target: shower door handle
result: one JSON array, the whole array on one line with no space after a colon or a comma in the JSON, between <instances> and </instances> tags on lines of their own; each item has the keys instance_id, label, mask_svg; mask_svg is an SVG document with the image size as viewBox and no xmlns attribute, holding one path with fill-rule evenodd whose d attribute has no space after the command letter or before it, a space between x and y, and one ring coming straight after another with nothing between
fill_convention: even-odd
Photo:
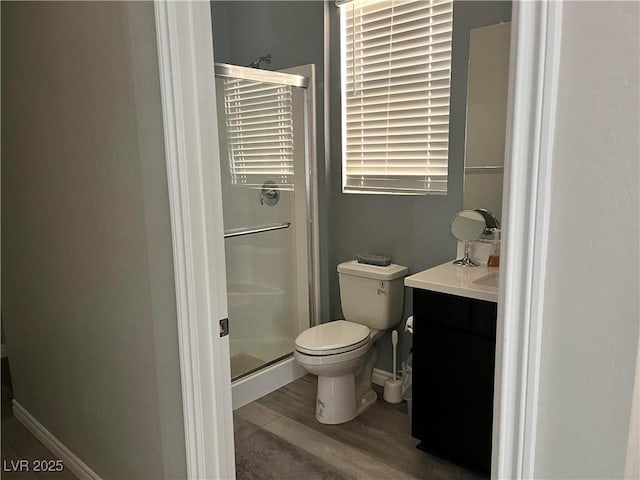
<instances>
[{"instance_id":1,"label":"shower door handle","mask_svg":"<svg viewBox=\"0 0 640 480\"><path fill-rule=\"evenodd\" d=\"M219 321L220 329L220 337L228 336L229 332L229 322L228 318L224 318Z\"/></svg>"},{"instance_id":2,"label":"shower door handle","mask_svg":"<svg viewBox=\"0 0 640 480\"><path fill-rule=\"evenodd\" d=\"M266 232L283 229L289 228L291 226L291 222L287 222L280 224L268 224L251 227L236 229L230 229L224 233L224 238L231 238L239 236L249 235L253 234Z\"/></svg>"}]
</instances>

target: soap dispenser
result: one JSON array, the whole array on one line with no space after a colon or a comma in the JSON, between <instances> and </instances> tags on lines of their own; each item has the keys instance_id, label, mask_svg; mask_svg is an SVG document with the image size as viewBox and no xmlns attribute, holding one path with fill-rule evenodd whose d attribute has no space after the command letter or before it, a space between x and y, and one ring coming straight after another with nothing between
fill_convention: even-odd
<instances>
[{"instance_id":1,"label":"soap dispenser","mask_svg":"<svg viewBox=\"0 0 640 480\"><path fill-rule=\"evenodd\" d=\"M495 267L499 266L500 260L500 242L501 232L497 228L494 232L494 237L491 244L490 253L488 259L487 266L491 267Z\"/></svg>"}]
</instances>

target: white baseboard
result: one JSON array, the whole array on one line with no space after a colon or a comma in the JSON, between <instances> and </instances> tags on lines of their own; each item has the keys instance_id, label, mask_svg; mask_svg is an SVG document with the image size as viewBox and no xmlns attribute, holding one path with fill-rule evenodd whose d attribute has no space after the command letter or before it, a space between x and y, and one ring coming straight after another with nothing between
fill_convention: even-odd
<instances>
[{"instance_id":1,"label":"white baseboard","mask_svg":"<svg viewBox=\"0 0 640 480\"><path fill-rule=\"evenodd\" d=\"M78 457L63 444L14 399L13 402L13 413L17 420L21 423L42 443L58 458L64 462L64 466L77 476L81 480L101 480L99 476Z\"/></svg>"},{"instance_id":2,"label":"white baseboard","mask_svg":"<svg viewBox=\"0 0 640 480\"><path fill-rule=\"evenodd\" d=\"M385 371L380 369L374 368L372 374L372 383L379 386L384 386L385 381L393 376L391 372Z\"/></svg>"},{"instance_id":3,"label":"white baseboard","mask_svg":"<svg viewBox=\"0 0 640 480\"><path fill-rule=\"evenodd\" d=\"M232 383L232 405L234 410L254 401L304 376L307 372L291 357L246 377Z\"/></svg>"}]
</instances>

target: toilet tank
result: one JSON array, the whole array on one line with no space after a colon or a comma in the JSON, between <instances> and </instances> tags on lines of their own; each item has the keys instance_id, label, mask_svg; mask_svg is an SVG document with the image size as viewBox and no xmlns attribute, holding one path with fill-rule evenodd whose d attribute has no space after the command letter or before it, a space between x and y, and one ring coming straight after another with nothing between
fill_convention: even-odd
<instances>
[{"instance_id":1,"label":"toilet tank","mask_svg":"<svg viewBox=\"0 0 640 480\"><path fill-rule=\"evenodd\" d=\"M404 299L404 289L403 280L408 272L408 268L400 265L377 266L359 263L355 260L338 264L338 272L342 310L346 320L360 324L378 330L387 330L397 325L402 318Z\"/></svg>"}]
</instances>

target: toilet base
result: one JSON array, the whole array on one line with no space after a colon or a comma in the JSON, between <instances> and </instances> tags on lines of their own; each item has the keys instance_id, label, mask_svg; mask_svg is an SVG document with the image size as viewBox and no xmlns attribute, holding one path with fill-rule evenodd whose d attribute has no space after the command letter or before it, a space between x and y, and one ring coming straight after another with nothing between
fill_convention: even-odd
<instances>
[{"instance_id":1,"label":"toilet base","mask_svg":"<svg viewBox=\"0 0 640 480\"><path fill-rule=\"evenodd\" d=\"M377 398L377 393L370 389L356 399L355 384L355 378L353 374L350 374L339 377L318 377L318 389L316 403L316 418L320 423L327 424L338 424L345 423L355 418L376 402Z\"/></svg>"},{"instance_id":2,"label":"toilet base","mask_svg":"<svg viewBox=\"0 0 640 480\"><path fill-rule=\"evenodd\" d=\"M371 375L377 355L374 347L368 353L364 365L356 372L334 377L318 376L318 386L316 404L316 419L322 424L339 424L348 422L362 413L376 402L377 394L372 389Z\"/></svg>"}]
</instances>

